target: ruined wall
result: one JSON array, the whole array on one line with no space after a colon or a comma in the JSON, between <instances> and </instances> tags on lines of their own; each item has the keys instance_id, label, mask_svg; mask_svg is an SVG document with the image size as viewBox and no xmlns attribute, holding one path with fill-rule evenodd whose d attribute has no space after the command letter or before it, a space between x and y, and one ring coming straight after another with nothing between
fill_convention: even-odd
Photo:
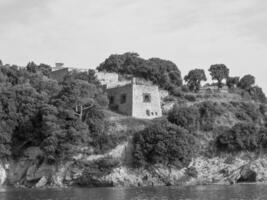
<instances>
[{"instance_id":1,"label":"ruined wall","mask_svg":"<svg viewBox=\"0 0 267 200\"><path fill-rule=\"evenodd\" d=\"M61 68L63 69L59 69L51 72L51 78L58 81L59 82L63 81L64 77L66 76L68 72L68 68Z\"/></svg>"},{"instance_id":2,"label":"ruined wall","mask_svg":"<svg viewBox=\"0 0 267 200\"><path fill-rule=\"evenodd\" d=\"M116 73L111 73L101 72L97 72L96 75L97 79L99 80L102 85L106 85L108 89L109 87L110 89L110 85L114 85L114 84L118 83L119 79L119 75Z\"/></svg>"},{"instance_id":3,"label":"ruined wall","mask_svg":"<svg viewBox=\"0 0 267 200\"><path fill-rule=\"evenodd\" d=\"M135 85L134 85L133 86L133 107L132 116L134 117L147 119L151 119L155 118L160 117L162 116L162 112L160 102L160 97L158 87L158 86ZM150 102L144 102L144 95L145 95L148 94L152 97Z\"/></svg>"},{"instance_id":4,"label":"ruined wall","mask_svg":"<svg viewBox=\"0 0 267 200\"><path fill-rule=\"evenodd\" d=\"M132 101L133 97L132 92L132 84L127 84L129 85L126 85L119 87L107 89L107 91L110 103L110 109L111 109L120 113L123 114L127 115L132 116ZM121 100L122 95L126 95L126 101L122 103ZM113 100L110 99L114 98L113 99Z\"/></svg>"}]
</instances>

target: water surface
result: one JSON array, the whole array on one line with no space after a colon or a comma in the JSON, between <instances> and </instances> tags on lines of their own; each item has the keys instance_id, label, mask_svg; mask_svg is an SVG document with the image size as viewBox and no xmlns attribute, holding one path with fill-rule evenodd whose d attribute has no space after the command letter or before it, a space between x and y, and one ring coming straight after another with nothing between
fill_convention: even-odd
<instances>
[{"instance_id":1,"label":"water surface","mask_svg":"<svg viewBox=\"0 0 267 200\"><path fill-rule=\"evenodd\" d=\"M10 189L0 192L0 200L254 200L252 199L262 200L267 199L267 185L259 185L249 184L247 185L221 186L217 185L205 186L196 186L174 187L161 187L127 188L79 188L57 189Z\"/></svg>"}]
</instances>

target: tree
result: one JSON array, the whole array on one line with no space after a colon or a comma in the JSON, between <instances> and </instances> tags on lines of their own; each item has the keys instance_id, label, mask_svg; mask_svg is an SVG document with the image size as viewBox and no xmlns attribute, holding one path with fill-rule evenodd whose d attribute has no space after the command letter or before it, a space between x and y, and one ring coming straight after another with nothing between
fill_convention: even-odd
<instances>
[{"instance_id":1,"label":"tree","mask_svg":"<svg viewBox=\"0 0 267 200\"><path fill-rule=\"evenodd\" d=\"M180 71L174 63L170 61L157 58L151 58L147 60L142 58L136 53L126 53L119 55L112 55L97 67L97 71L113 72L121 74L127 76L134 76L142 78L151 81L155 84L159 85L162 88L170 90L173 87L177 87L182 85L182 80Z\"/></svg>"},{"instance_id":2,"label":"tree","mask_svg":"<svg viewBox=\"0 0 267 200\"><path fill-rule=\"evenodd\" d=\"M180 167L187 166L190 162L194 154L195 141L193 136L186 130L182 128L170 123L166 120L161 121L157 121L153 124L142 131L135 134L133 138L133 154L134 162L135 166L145 166L148 164L156 164L160 163L166 165L174 165Z\"/></svg>"},{"instance_id":3,"label":"tree","mask_svg":"<svg viewBox=\"0 0 267 200\"><path fill-rule=\"evenodd\" d=\"M51 66L44 64L42 64L38 65L33 62L29 62L26 67L27 71L28 71L32 73L39 73L37 72L41 73L46 76L50 76L50 74L52 70Z\"/></svg>"},{"instance_id":4,"label":"tree","mask_svg":"<svg viewBox=\"0 0 267 200\"><path fill-rule=\"evenodd\" d=\"M255 83L255 77L249 74L247 75L246 75L243 77L241 79L238 85L241 89L247 90L251 88Z\"/></svg>"},{"instance_id":5,"label":"tree","mask_svg":"<svg viewBox=\"0 0 267 200\"><path fill-rule=\"evenodd\" d=\"M221 64L213 64L215 65L211 65L209 70L210 72L210 74L212 78L212 80L217 80L217 84L219 89L223 87L222 82L223 80L228 78L229 74L229 69L225 66L227 65Z\"/></svg>"},{"instance_id":6,"label":"tree","mask_svg":"<svg viewBox=\"0 0 267 200\"><path fill-rule=\"evenodd\" d=\"M252 87L249 89L249 93L252 98L253 99L260 102L265 103L266 103L266 96L262 89L263 88L261 88L257 86L253 86L255 87Z\"/></svg>"},{"instance_id":7,"label":"tree","mask_svg":"<svg viewBox=\"0 0 267 200\"><path fill-rule=\"evenodd\" d=\"M169 113L168 115L168 119L170 122L175 124L190 131L195 130L198 128L198 124L199 118L200 117L199 112L197 108L193 106L189 107L180 107L176 105L173 108Z\"/></svg>"},{"instance_id":8,"label":"tree","mask_svg":"<svg viewBox=\"0 0 267 200\"><path fill-rule=\"evenodd\" d=\"M237 77L228 77L226 81L226 84L229 89L231 89L235 87L239 84L239 79L241 78Z\"/></svg>"},{"instance_id":9,"label":"tree","mask_svg":"<svg viewBox=\"0 0 267 200\"><path fill-rule=\"evenodd\" d=\"M202 69L193 69L195 70L191 70L188 74L188 75L185 76L184 79L187 83L188 86L191 91L198 92L200 88L201 84L201 81L206 81L207 79L205 73L206 72Z\"/></svg>"},{"instance_id":10,"label":"tree","mask_svg":"<svg viewBox=\"0 0 267 200\"><path fill-rule=\"evenodd\" d=\"M219 150L230 151L240 151L245 150L250 151L254 151L258 149L263 145L265 148L267 143L267 139L266 135L267 131L265 128L257 127L255 124L251 123L239 123L235 125L231 128L231 129L223 133L217 137L216 142L217 146Z\"/></svg>"}]
</instances>

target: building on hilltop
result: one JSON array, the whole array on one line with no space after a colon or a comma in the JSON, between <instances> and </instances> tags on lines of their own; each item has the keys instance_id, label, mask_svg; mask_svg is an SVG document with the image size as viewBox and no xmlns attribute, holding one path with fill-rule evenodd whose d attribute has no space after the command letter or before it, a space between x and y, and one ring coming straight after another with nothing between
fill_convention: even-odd
<instances>
[{"instance_id":1,"label":"building on hilltop","mask_svg":"<svg viewBox=\"0 0 267 200\"><path fill-rule=\"evenodd\" d=\"M158 86L150 84L146 84L146 83L135 78L133 78L130 84L128 84L106 89L109 99L109 103L110 109L119 113L130 116L138 118L149 119L157 118L162 116L162 113L160 101L160 96Z\"/></svg>"},{"instance_id":2,"label":"building on hilltop","mask_svg":"<svg viewBox=\"0 0 267 200\"><path fill-rule=\"evenodd\" d=\"M52 68L51 77L53 79L58 81L59 82L63 81L64 77L66 76L68 72L68 68L64 67L64 63L57 63L56 62L55 67Z\"/></svg>"}]
</instances>

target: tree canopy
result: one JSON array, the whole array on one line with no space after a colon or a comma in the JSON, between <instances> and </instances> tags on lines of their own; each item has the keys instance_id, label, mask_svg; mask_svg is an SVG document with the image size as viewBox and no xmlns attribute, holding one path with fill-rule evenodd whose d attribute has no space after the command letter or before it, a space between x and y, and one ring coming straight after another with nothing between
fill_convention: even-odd
<instances>
[{"instance_id":1,"label":"tree canopy","mask_svg":"<svg viewBox=\"0 0 267 200\"><path fill-rule=\"evenodd\" d=\"M255 83L255 77L249 74L244 76L240 79L238 86L243 89L246 90L250 89Z\"/></svg>"},{"instance_id":2,"label":"tree canopy","mask_svg":"<svg viewBox=\"0 0 267 200\"><path fill-rule=\"evenodd\" d=\"M226 84L229 89L230 87L230 89L235 87L238 86L239 82L239 79L241 78L237 77L228 77L226 81Z\"/></svg>"},{"instance_id":3,"label":"tree canopy","mask_svg":"<svg viewBox=\"0 0 267 200\"><path fill-rule=\"evenodd\" d=\"M107 106L107 96L99 85L94 73L90 71L86 73L75 72L69 73L63 82L58 82L49 78L51 67L44 64L37 65L31 61L26 67L20 67L5 64L0 66L0 159L8 159L12 156L19 156L27 147L36 146L40 147L45 154L45 160L48 162L54 162L59 159L64 159L70 153L74 153L78 145L92 145L92 136L94 136L96 130L93 126L94 122L90 119L94 114L88 115L87 112L102 112L102 109ZM83 111L81 118L81 113L76 106L81 106L88 108ZM104 124L103 119L100 123ZM102 128L100 131L105 132Z\"/></svg>"},{"instance_id":4,"label":"tree canopy","mask_svg":"<svg viewBox=\"0 0 267 200\"><path fill-rule=\"evenodd\" d=\"M188 75L185 76L184 79L187 83L188 86L191 91L198 92L200 88L201 84L201 81L206 81L207 79L205 73L206 72L202 69L195 69L190 71L189 71Z\"/></svg>"},{"instance_id":5,"label":"tree canopy","mask_svg":"<svg viewBox=\"0 0 267 200\"><path fill-rule=\"evenodd\" d=\"M180 71L174 63L170 61L157 58L151 58L147 60L142 58L136 53L126 53L122 54L114 54L110 56L102 63L97 67L97 70L100 71L113 72L125 75L131 75L149 80L158 85L162 88L170 90L174 87L181 86L182 82L181 73Z\"/></svg>"},{"instance_id":6,"label":"tree canopy","mask_svg":"<svg viewBox=\"0 0 267 200\"><path fill-rule=\"evenodd\" d=\"M213 64L215 65L211 65L209 69L211 77L212 77L212 80L217 80L217 82L218 88L222 88L222 82L223 80L228 78L229 74L229 69L225 66L227 65L221 64Z\"/></svg>"},{"instance_id":7,"label":"tree canopy","mask_svg":"<svg viewBox=\"0 0 267 200\"><path fill-rule=\"evenodd\" d=\"M180 167L188 165L194 153L194 149L195 141L193 136L186 130L182 128L170 123L166 120L161 121L157 121L152 125L148 127L142 131L135 134L133 139L134 149L133 153L135 165L138 166L145 166L148 164L155 164L174 165Z\"/></svg>"}]
</instances>

